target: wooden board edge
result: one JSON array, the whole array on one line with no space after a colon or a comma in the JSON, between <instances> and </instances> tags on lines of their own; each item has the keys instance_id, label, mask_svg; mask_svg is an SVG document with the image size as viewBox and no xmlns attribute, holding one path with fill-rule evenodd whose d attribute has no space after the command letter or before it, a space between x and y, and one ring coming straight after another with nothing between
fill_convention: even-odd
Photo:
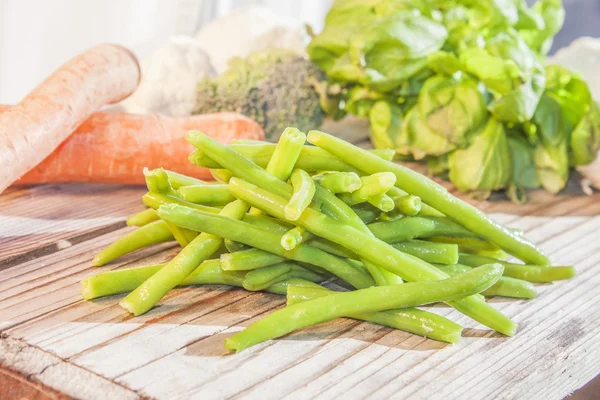
<instances>
[{"instance_id":1,"label":"wooden board edge","mask_svg":"<svg viewBox=\"0 0 600 400\"><path fill-rule=\"evenodd\" d=\"M88 370L41 349L22 340L10 337L4 333L0 338L0 366L24 375L28 381L36 382L74 398L97 399L150 399L149 396L107 379Z\"/></svg>"}]
</instances>

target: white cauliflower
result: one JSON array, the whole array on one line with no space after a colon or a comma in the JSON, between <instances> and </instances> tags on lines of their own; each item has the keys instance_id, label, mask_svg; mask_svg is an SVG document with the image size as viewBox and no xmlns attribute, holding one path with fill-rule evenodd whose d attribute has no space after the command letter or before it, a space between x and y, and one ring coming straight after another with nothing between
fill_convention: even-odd
<instances>
[{"instance_id":1,"label":"white cauliflower","mask_svg":"<svg viewBox=\"0 0 600 400\"><path fill-rule=\"evenodd\" d=\"M196 104L197 91L195 86L205 77L214 77L215 73L208 56L194 38L179 36L170 39L168 43L160 47L148 58L141 62L142 79L138 88L130 97L121 102L121 106L128 112L141 114L156 113L171 116L186 116L191 114Z\"/></svg>"},{"instance_id":2,"label":"white cauliflower","mask_svg":"<svg viewBox=\"0 0 600 400\"><path fill-rule=\"evenodd\" d=\"M196 39L201 47L208 53L212 64L219 75L227 69L228 61L234 57L245 58L249 53L270 48L279 48L292 50L304 55L306 35L302 23L294 19L278 15L268 8L261 6L251 6L238 9L227 15L216 19L207 24L197 32Z\"/></svg>"}]
</instances>

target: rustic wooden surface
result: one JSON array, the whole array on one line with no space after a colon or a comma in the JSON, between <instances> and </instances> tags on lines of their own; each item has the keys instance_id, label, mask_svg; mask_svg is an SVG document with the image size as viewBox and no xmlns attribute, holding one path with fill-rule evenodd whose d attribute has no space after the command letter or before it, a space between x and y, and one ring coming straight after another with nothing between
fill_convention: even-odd
<instances>
[{"instance_id":1,"label":"rustic wooden surface","mask_svg":"<svg viewBox=\"0 0 600 400\"><path fill-rule=\"evenodd\" d=\"M461 343L452 346L372 324L343 319L313 327L234 355L226 355L222 339L285 303L279 296L217 286L180 288L171 292L156 309L138 318L129 317L118 305L119 296L87 302L80 300L78 281L99 271L168 260L177 249L171 243L142 251L100 269L89 265L94 253L129 230L124 224L125 216L142 209L140 188L84 185L56 185L11 189L0 197L0 364L70 396L84 399L187 398L215 399L237 397L262 399L279 398L456 398L559 399L588 382L600 372L600 230L600 194L583 196L574 183L565 194L555 197L536 191L530 203L520 208L501 200L475 203L500 221L522 229L550 255L555 265L575 265L579 275L571 281L539 286L539 297L532 301L491 300L496 306L519 323L519 332L513 339L499 336L448 308L434 307L436 311L466 326Z\"/></svg>"}]
</instances>

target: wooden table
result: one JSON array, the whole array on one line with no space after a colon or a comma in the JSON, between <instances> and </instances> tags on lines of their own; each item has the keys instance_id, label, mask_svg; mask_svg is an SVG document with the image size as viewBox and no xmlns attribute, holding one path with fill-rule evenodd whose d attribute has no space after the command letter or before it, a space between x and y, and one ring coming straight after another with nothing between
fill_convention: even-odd
<instances>
[{"instance_id":1,"label":"wooden table","mask_svg":"<svg viewBox=\"0 0 600 400\"><path fill-rule=\"evenodd\" d=\"M79 280L98 271L165 261L178 251L171 243L142 251L100 269L89 265L94 253L132 228L125 227L125 217L141 209L141 188L83 185L49 185L9 190L0 197L0 364L77 399L132 399L141 397L209 399L239 397L260 399L297 398L395 398L462 399L467 398L560 399L596 376L600 371L600 209L600 194L586 196L569 190L558 198L536 191L530 203L520 208L501 200L476 204L500 221L522 229L549 254L556 265L575 265L579 274L574 280L539 286L539 297L532 301L491 300L495 306L519 323L519 332L513 339L500 336L447 308L437 306L434 310L466 326L460 343L452 346L368 323L342 319L304 330L233 355L226 355L223 339L285 303L283 297L218 286L191 287L174 290L153 311L134 319L118 307L118 296L87 302L80 299Z\"/></svg>"}]
</instances>

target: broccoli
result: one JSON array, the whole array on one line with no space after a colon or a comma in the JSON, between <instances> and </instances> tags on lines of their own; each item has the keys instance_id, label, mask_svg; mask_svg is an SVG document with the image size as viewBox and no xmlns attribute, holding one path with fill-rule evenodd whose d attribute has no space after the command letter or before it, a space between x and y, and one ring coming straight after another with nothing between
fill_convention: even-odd
<instances>
[{"instance_id":1,"label":"broccoli","mask_svg":"<svg viewBox=\"0 0 600 400\"><path fill-rule=\"evenodd\" d=\"M318 68L298 54L288 50L278 49L270 49L252 53L246 58L237 57L230 60L228 70L214 79L205 79L198 84L195 114L228 111L241 113L257 121L264 128L267 140L276 140L286 127L294 126L301 130L317 129L322 123L326 115L321 106L321 101L325 101L321 92L324 76Z\"/></svg>"}]
</instances>

